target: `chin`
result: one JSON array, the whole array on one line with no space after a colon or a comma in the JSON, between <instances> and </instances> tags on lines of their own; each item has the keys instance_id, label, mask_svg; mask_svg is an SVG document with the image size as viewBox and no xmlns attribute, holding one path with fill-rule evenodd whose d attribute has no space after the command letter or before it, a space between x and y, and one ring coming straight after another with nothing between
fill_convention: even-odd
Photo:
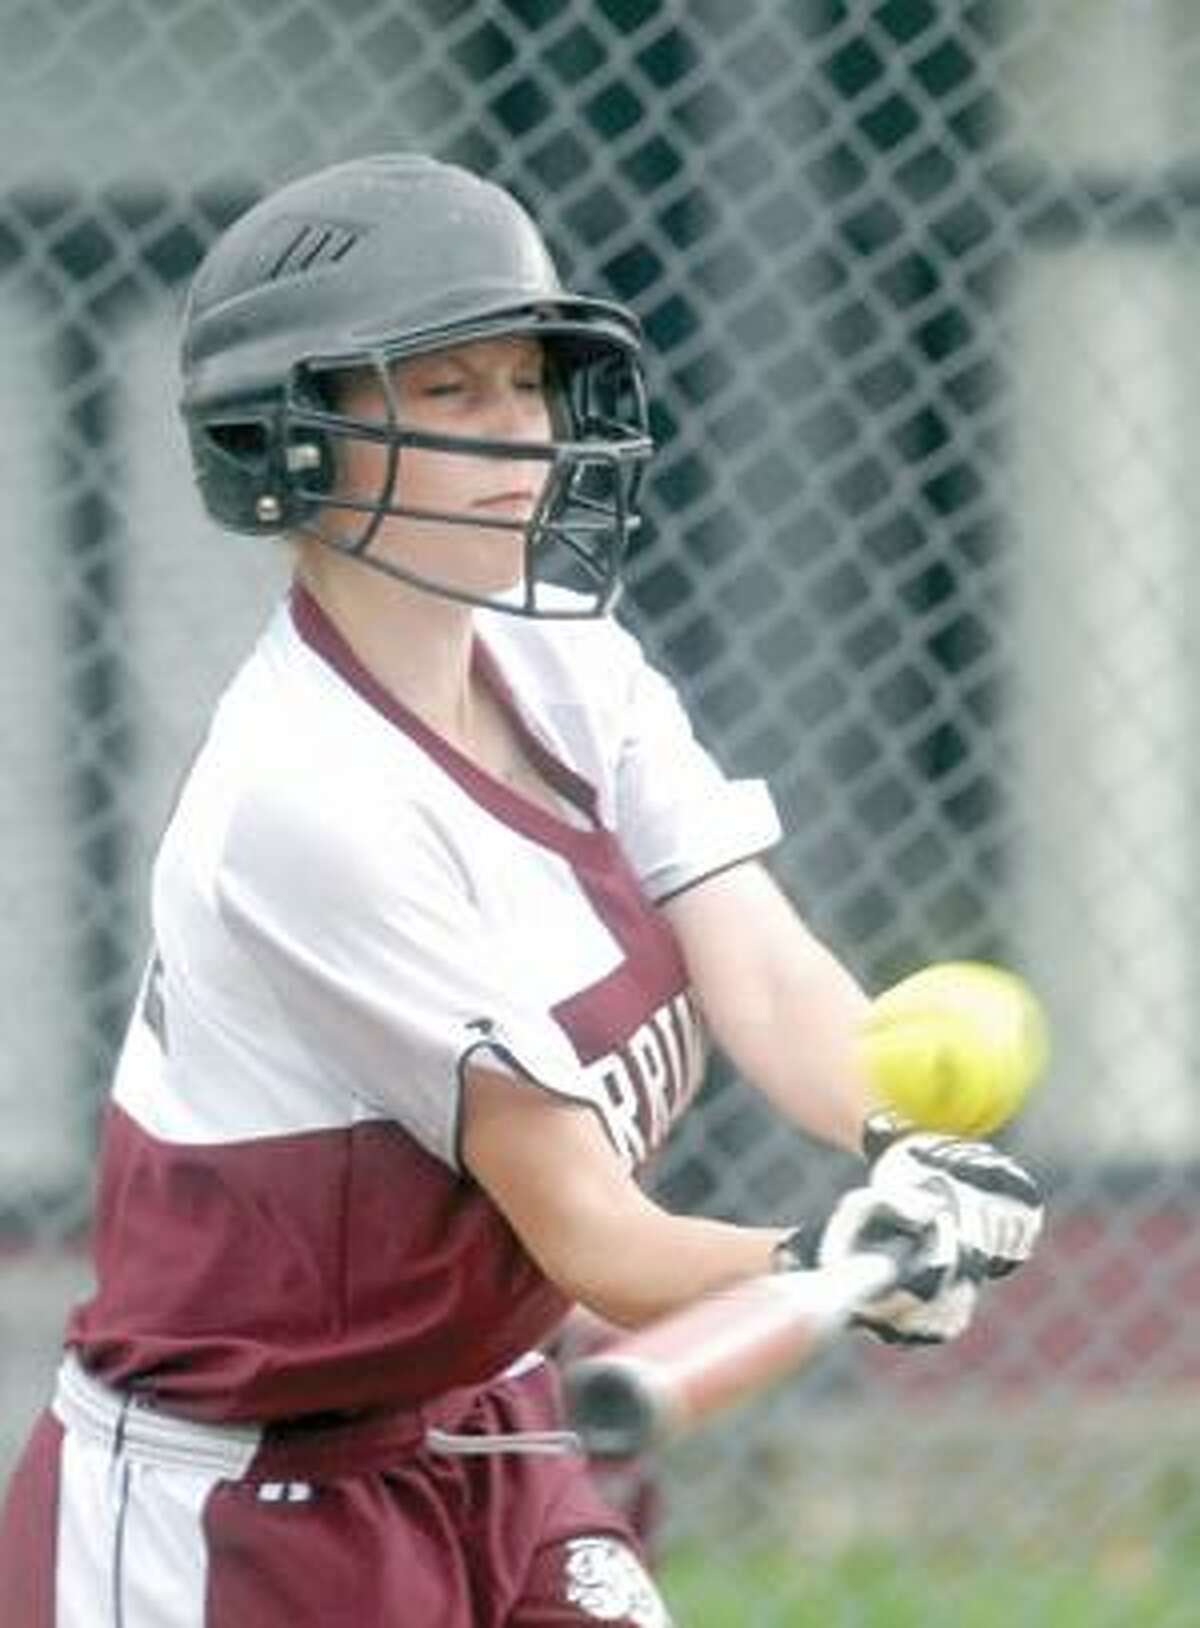
<instances>
[{"instance_id":1,"label":"chin","mask_svg":"<svg viewBox=\"0 0 1200 1628\"><path fill-rule=\"evenodd\" d=\"M399 568L427 581L444 583L455 590L475 595L501 595L518 591L524 581L524 539L506 547L497 545L496 533L490 531L477 539L459 533L439 538L437 547L428 547L430 539L421 539L426 544L418 550L386 537L377 540L372 546L373 553Z\"/></svg>"},{"instance_id":2,"label":"chin","mask_svg":"<svg viewBox=\"0 0 1200 1628\"><path fill-rule=\"evenodd\" d=\"M474 557L466 558L461 555L457 558L449 551L439 562L448 579L460 584L466 591L482 594L506 593L516 590L524 582L524 569L523 546L519 557L498 553L493 536Z\"/></svg>"}]
</instances>

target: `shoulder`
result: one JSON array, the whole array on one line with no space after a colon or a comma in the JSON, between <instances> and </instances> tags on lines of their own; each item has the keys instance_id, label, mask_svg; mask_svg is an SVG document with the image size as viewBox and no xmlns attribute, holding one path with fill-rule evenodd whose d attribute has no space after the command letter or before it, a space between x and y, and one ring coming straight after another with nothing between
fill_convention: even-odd
<instances>
[{"instance_id":1,"label":"shoulder","mask_svg":"<svg viewBox=\"0 0 1200 1628\"><path fill-rule=\"evenodd\" d=\"M445 783L399 731L360 702L291 633L289 623L275 621L222 698L206 740L187 779L159 860L180 867L220 897L245 886L296 896L370 895L385 879L410 876L443 862L439 838Z\"/></svg>"},{"instance_id":2,"label":"shoulder","mask_svg":"<svg viewBox=\"0 0 1200 1628\"><path fill-rule=\"evenodd\" d=\"M309 752L296 747L246 776L230 819L219 871L223 893L249 881L283 898L300 895L336 914L345 906L386 912L390 903L458 882L456 826L434 787L424 793L402 764L347 752L343 743L336 753Z\"/></svg>"}]
</instances>

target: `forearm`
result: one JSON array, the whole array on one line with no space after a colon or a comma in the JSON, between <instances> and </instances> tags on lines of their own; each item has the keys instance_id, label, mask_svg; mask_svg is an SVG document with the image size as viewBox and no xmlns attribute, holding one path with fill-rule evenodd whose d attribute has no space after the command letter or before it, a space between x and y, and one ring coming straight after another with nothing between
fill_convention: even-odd
<instances>
[{"instance_id":1,"label":"forearm","mask_svg":"<svg viewBox=\"0 0 1200 1628\"><path fill-rule=\"evenodd\" d=\"M765 870L750 864L706 881L665 908L682 945L699 1002L714 1039L744 1078L763 1092L783 1113L816 1138L851 1150L859 1149L862 1124L869 1106L866 1084L855 1051L855 1035L869 999L852 975L805 925Z\"/></svg>"},{"instance_id":2,"label":"forearm","mask_svg":"<svg viewBox=\"0 0 1200 1628\"><path fill-rule=\"evenodd\" d=\"M795 946L799 954L764 968L757 1011L743 1007L720 1027L717 1038L740 1074L763 1092L783 1113L817 1139L857 1152L860 1147L863 1122L869 1109L866 1085L855 1051L855 1034L867 1005L867 998L853 977L815 940Z\"/></svg>"},{"instance_id":3,"label":"forearm","mask_svg":"<svg viewBox=\"0 0 1200 1628\"><path fill-rule=\"evenodd\" d=\"M785 1236L785 1229L744 1227L716 1220L674 1215L648 1202L640 1214L630 1205L618 1216L611 1215L573 1240L557 1238L542 1252L539 1264L561 1289L607 1323L634 1328L676 1310L700 1297L770 1269L772 1248ZM536 1240L530 1248L538 1253Z\"/></svg>"}]
</instances>

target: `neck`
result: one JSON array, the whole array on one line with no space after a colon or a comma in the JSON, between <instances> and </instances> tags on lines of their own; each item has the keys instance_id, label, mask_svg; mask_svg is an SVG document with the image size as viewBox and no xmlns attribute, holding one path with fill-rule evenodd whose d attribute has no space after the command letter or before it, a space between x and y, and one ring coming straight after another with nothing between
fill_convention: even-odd
<instances>
[{"instance_id":1,"label":"neck","mask_svg":"<svg viewBox=\"0 0 1200 1628\"><path fill-rule=\"evenodd\" d=\"M474 708L472 671L473 617L471 607L429 594L352 562L335 561L333 570L324 561L301 558L296 575L377 681L440 735L459 746L470 741Z\"/></svg>"}]
</instances>

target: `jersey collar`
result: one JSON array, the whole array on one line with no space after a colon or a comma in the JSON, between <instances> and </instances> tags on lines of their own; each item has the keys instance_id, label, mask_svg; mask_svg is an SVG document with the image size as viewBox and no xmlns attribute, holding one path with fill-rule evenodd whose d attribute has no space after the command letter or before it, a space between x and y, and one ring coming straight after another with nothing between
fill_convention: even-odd
<instances>
[{"instance_id":1,"label":"jersey collar","mask_svg":"<svg viewBox=\"0 0 1200 1628\"><path fill-rule=\"evenodd\" d=\"M441 766L472 797L500 819L542 843L566 851L591 844L601 832L595 787L558 758L529 726L493 653L476 635L472 655L475 671L494 695L512 723L525 750L546 782L585 815L593 829L581 829L524 797L462 753L395 696L368 669L315 598L301 582L293 582L290 597L290 615L298 636L375 710L384 716Z\"/></svg>"}]
</instances>

